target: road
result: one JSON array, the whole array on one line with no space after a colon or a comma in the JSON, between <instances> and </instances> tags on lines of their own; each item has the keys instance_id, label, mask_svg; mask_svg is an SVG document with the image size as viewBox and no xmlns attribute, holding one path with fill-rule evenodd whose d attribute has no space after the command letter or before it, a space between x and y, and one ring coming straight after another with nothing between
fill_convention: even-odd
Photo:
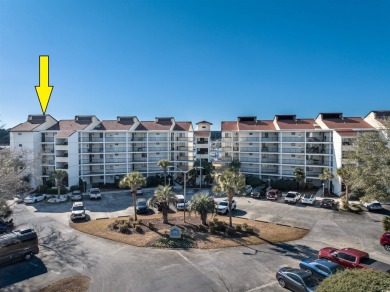
<instances>
[{"instance_id":1,"label":"road","mask_svg":"<svg viewBox=\"0 0 390 292\"><path fill-rule=\"evenodd\" d=\"M316 255L318 249L328 245L339 247L350 246L368 251L373 258L389 263L388 255L377 241L383 230L380 221L383 215L365 212L361 215L327 210L309 206L289 205L282 203L265 201L244 197L237 199L238 209L234 215L253 219L274 222L312 229L304 239L286 243L208 250L165 250L135 247L83 234L70 228L68 224L70 201L56 206L41 202L30 206L16 205L14 218L19 227L34 227L39 234L41 252L31 262L22 262L0 268L0 288L4 291L34 291L67 276L82 274L89 276L92 280L90 291L268 291L286 291L278 286L275 277L275 272L279 267L287 265L297 267L300 259ZM86 201L88 212L91 218L104 217L113 217L123 214L132 214L131 197L125 192L105 194L102 200L94 202ZM152 194L147 192L145 196L148 197Z\"/></svg>"}]
</instances>

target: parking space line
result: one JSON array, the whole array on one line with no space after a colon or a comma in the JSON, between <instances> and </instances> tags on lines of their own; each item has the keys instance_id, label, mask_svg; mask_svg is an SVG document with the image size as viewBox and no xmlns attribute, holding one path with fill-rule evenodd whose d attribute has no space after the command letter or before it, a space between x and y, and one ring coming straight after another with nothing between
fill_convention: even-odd
<instances>
[{"instance_id":1,"label":"parking space line","mask_svg":"<svg viewBox=\"0 0 390 292\"><path fill-rule=\"evenodd\" d=\"M260 290L265 288L268 287L272 286L278 283L277 281L273 281L273 282L266 284L265 284L261 286L256 287L252 289L245 291L246 292L251 292L260 291Z\"/></svg>"}]
</instances>

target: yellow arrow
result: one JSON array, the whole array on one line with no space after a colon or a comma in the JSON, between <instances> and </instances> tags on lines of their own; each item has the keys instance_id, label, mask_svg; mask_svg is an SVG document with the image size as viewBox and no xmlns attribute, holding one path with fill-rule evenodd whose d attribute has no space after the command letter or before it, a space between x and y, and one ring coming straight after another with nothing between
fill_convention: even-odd
<instances>
[{"instance_id":1,"label":"yellow arrow","mask_svg":"<svg viewBox=\"0 0 390 292\"><path fill-rule=\"evenodd\" d=\"M49 86L49 56L43 55L39 57L39 86L35 86L36 91L40 104L43 114L45 114L50 98L53 88L53 86Z\"/></svg>"}]
</instances>

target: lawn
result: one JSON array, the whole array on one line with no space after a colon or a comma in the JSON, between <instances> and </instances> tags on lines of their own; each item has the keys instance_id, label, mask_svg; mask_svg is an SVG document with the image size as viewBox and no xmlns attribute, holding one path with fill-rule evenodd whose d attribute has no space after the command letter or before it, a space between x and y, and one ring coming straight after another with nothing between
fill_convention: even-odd
<instances>
[{"instance_id":1,"label":"lawn","mask_svg":"<svg viewBox=\"0 0 390 292\"><path fill-rule=\"evenodd\" d=\"M208 226L201 225L200 217L194 215L186 216L186 223L183 219L183 213L169 214L169 224L163 224L161 218L161 214L157 214L145 216L138 216L138 222L133 221L131 217L120 218L116 219L103 219L77 223L71 222L70 226L79 231L96 236L140 247L169 247L192 248L206 249L230 247L245 245L254 245L266 243L277 243L295 240L303 238L308 232L308 230L239 218L233 218L233 230L228 228L229 217L223 216L209 216L208 221ZM179 227L182 231L183 240L170 240L168 237L170 228L175 225Z\"/></svg>"}]
</instances>

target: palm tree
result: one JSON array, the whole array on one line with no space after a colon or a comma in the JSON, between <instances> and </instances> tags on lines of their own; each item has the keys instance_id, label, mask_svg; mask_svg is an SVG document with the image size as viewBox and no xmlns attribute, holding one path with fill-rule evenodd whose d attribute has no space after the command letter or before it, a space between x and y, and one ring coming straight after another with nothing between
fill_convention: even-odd
<instances>
[{"instance_id":1,"label":"palm tree","mask_svg":"<svg viewBox=\"0 0 390 292\"><path fill-rule=\"evenodd\" d=\"M167 168L173 164L168 160L161 160L157 162L157 166L161 167L162 169L163 167L164 175L164 184L166 187L166 180Z\"/></svg>"},{"instance_id":2,"label":"palm tree","mask_svg":"<svg viewBox=\"0 0 390 292\"><path fill-rule=\"evenodd\" d=\"M234 170L239 171L241 167L241 162L239 160L235 159L233 160L229 163L228 167L231 168L236 169Z\"/></svg>"},{"instance_id":3,"label":"palm tree","mask_svg":"<svg viewBox=\"0 0 390 292\"><path fill-rule=\"evenodd\" d=\"M168 220L168 216L169 204L175 202L176 200L176 196L177 195L172 192L172 187L168 186L160 186L162 185L158 186L152 198L150 199L149 204L152 205L155 203L157 203L160 205L163 217L162 218L162 222L166 224L169 223Z\"/></svg>"},{"instance_id":4,"label":"palm tree","mask_svg":"<svg viewBox=\"0 0 390 292\"><path fill-rule=\"evenodd\" d=\"M334 177L332 173L331 173L329 168L324 168L323 171L323 173L319 175L319 179L323 181L327 182L328 196L330 193L330 185L329 187L330 182L333 178Z\"/></svg>"},{"instance_id":5,"label":"palm tree","mask_svg":"<svg viewBox=\"0 0 390 292\"><path fill-rule=\"evenodd\" d=\"M134 210L135 218L136 221L137 219L136 204L136 198L137 188L141 186L145 185L146 181L145 177L140 173L138 172L134 172L127 174L127 176L123 177L120 182L119 184L120 188L129 188L132 194Z\"/></svg>"},{"instance_id":6,"label":"palm tree","mask_svg":"<svg viewBox=\"0 0 390 292\"><path fill-rule=\"evenodd\" d=\"M232 228L232 211L231 213L233 197L237 195L245 194L245 179L243 175L239 173L234 169L228 168L221 173L215 175L216 184L213 188L213 192L220 194L225 194L228 200L229 218L229 224Z\"/></svg>"},{"instance_id":7,"label":"palm tree","mask_svg":"<svg viewBox=\"0 0 390 292\"><path fill-rule=\"evenodd\" d=\"M349 205L349 194L348 196L350 186L352 185L354 172L354 166L352 165L344 165L340 168L338 168L336 172L337 176L339 176L341 180L344 184L345 186L346 206L347 208Z\"/></svg>"},{"instance_id":8,"label":"palm tree","mask_svg":"<svg viewBox=\"0 0 390 292\"><path fill-rule=\"evenodd\" d=\"M60 195L60 193L63 181L67 176L68 175L66 171L62 170L55 170L51 175L52 177L55 181L58 191L58 195Z\"/></svg>"},{"instance_id":9,"label":"palm tree","mask_svg":"<svg viewBox=\"0 0 390 292\"><path fill-rule=\"evenodd\" d=\"M305 177L305 173L303 168L297 167L294 172L295 179L298 183L298 188L300 189L302 183Z\"/></svg>"},{"instance_id":10,"label":"palm tree","mask_svg":"<svg viewBox=\"0 0 390 292\"><path fill-rule=\"evenodd\" d=\"M202 225L206 225L207 218L207 214L210 213L214 214L215 207L213 198L211 197L206 193L199 193L193 196L189 211L191 212L189 213L194 212L200 214L201 218Z\"/></svg>"}]
</instances>

